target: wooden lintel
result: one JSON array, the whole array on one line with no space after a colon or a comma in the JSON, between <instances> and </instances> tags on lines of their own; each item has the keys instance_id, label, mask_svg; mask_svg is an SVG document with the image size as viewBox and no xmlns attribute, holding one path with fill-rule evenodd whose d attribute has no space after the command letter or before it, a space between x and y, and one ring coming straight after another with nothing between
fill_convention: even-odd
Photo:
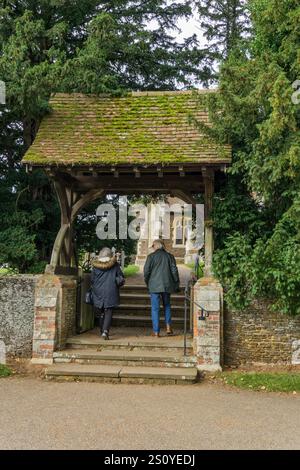
<instances>
[{"instance_id":1,"label":"wooden lintel","mask_svg":"<svg viewBox=\"0 0 300 470\"><path fill-rule=\"evenodd\" d=\"M92 180L74 182L73 189L78 192L85 192L92 189L101 188L106 191L114 189L117 191L138 191L143 192L149 190L154 190L159 191L166 189L180 188L183 190L187 190L196 192L203 192L204 189L203 182L195 180L182 178L178 183L178 176L171 179L166 176L163 178L149 178L145 177L136 179L134 184L129 184L127 179L123 179L121 176L112 181L112 178L102 177L104 178L95 178Z\"/></svg>"}]
</instances>

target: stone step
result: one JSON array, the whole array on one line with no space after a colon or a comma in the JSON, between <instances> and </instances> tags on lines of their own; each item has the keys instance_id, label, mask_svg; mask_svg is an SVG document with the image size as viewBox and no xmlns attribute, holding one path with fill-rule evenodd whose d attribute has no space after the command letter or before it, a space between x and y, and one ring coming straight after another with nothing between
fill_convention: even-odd
<instances>
[{"instance_id":1,"label":"stone step","mask_svg":"<svg viewBox=\"0 0 300 470\"><path fill-rule=\"evenodd\" d=\"M190 355L185 356L181 353L175 353L150 350L152 351L146 351L142 349L130 350L126 350L106 349L98 351L97 349L68 349L54 352L53 357L55 363L69 363L92 364L119 365L128 366L132 365L156 367L195 367L196 362L197 362L195 357Z\"/></svg>"},{"instance_id":2,"label":"stone step","mask_svg":"<svg viewBox=\"0 0 300 470\"><path fill-rule=\"evenodd\" d=\"M146 304L129 304L121 302L119 307L114 308L114 311L123 310L127 310L131 309L133 311L145 311L145 310L149 311L151 310L151 306ZM180 312L178 313L184 312L184 306L172 305L171 306L171 311L176 312Z\"/></svg>"},{"instance_id":3,"label":"stone step","mask_svg":"<svg viewBox=\"0 0 300 470\"><path fill-rule=\"evenodd\" d=\"M146 315L141 315L140 312L134 312L133 314L131 310L126 310L119 313L116 309L116 313L113 316L113 321L112 326L137 326L135 327L144 326L151 326L152 322L150 312ZM184 321L184 317L172 316L172 325L176 325L178 327L183 327ZM166 325L163 318L163 314L161 314L160 327L162 328ZM189 316L187 322L189 328ZM144 311L143 313L148 313Z\"/></svg>"},{"instance_id":4,"label":"stone step","mask_svg":"<svg viewBox=\"0 0 300 470\"><path fill-rule=\"evenodd\" d=\"M114 336L114 330L112 330L112 334L109 341L106 341L100 338L99 334L86 334L69 337L66 342L66 347L72 349L91 349L100 351L107 350L148 351L170 353L170 355L177 354L183 355L184 348L182 335L167 337L166 335L156 339L150 335L141 337L135 336L133 333L129 338L129 333L123 333L128 336L124 338ZM187 341L187 354L193 355L192 339L189 335ZM128 331L132 331L129 327Z\"/></svg>"},{"instance_id":5,"label":"stone step","mask_svg":"<svg viewBox=\"0 0 300 470\"><path fill-rule=\"evenodd\" d=\"M117 318L126 320L127 316L129 320L129 323L135 319L139 322L145 320L147 326L149 326L151 322L151 311L146 309L142 310L134 310L127 308L125 309L116 309L113 315L113 319ZM183 328L184 318L184 313L180 312L176 312L176 314L172 313L172 322L174 327L174 323L179 327ZM164 318L164 314L161 309L160 316L161 327L165 326ZM187 318L187 322L189 322L190 315L188 313ZM129 327L133 325L128 324ZM116 324L114 321L114 325Z\"/></svg>"},{"instance_id":6,"label":"stone step","mask_svg":"<svg viewBox=\"0 0 300 470\"><path fill-rule=\"evenodd\" d=\"M140 294L129 292L130 293L124 292L126 293L122 292L120 295L120 302L122 306L122 304L137 305L147 305L149 308L151 304L149 293ZM180 306L184 307L184 296L180 295L172 295L171 298L171 303L172 307L175 306ZM160 306L163 306L162 302Z\"/></svg>"},{"instance_id":7,"label":"stone step","mask_svg":"<svg viewBox=\"0 0 300 470\"><path fill-rule=\"evenodd\" d=\"M55 364L45 370L45 378L49 380L82 381L86 381L142 384L146 383L157 384L192 384L197 382L198 374L197 368L153 367L148 367L101 365L69 363L71 364Z\"/></svg>"},{"instance_id":8,"label":"stone step","mask_svg":"<svg viewBox=\"0 0 300 470\"><path fill-rule=\"evenodd\" d=\"M149 295L149 293L147 287L143 284L129 284L127 280L127 283L122 287L120 291L121 295L123 294L121 293L132 293L145 294ZM185 286L180 286L180 289L178 293L171 295L184 295L185 290Z\"/></svg>"},{"instance_id":9,"label":"stone step","mask_svg":"<svg viewBox=\"0 0 300 470\"><path fill-rule=\"evenodd\" d=\"M151 307L146 305L136 305L120 304L119 307L114 308L114 312L113 317L117 315L139 316L151 318ZM185 311L184 307L171 306L172 318L184 319ZM164 316L164 311L162 306L159 311L162 319ZM187 311L187 320L190 317L189 308Z\"/></svg>"}]
</instances>

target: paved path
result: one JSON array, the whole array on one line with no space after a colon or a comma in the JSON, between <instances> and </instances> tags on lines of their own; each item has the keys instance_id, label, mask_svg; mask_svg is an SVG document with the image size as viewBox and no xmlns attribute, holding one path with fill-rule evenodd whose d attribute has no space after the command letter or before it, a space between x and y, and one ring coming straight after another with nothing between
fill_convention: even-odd
<instances>
[{"instance_id":1,"label":"paved path","mask_svg":"<svg viewBox=\"0 0 300 470\"><path fill-rule=\"evenodd\" d=\"M300 449L300 398L295 396L231 390L218 385L205 383L189 386L116 385L89 383L62 383L48 382L35 378L14 378L0 379L0 449L174 449Z\"/></svg>"},{"instance_id":2,"label":"paved path","mask_svg":"<svg viewBox=\"0 0 300 470\"><path fill-rule=\"evenodd\" d=\"M92 344L96 347L104 345L104 346L108 347L116 345L139 345L160 346L172 348L175 347L183 347L184 343L184 338L182 330L174 329L174 335L170 336L167 336L165 330L162 329L160 338L155 338L151 336L153 330L149 327L112 327L110 334L110 341L108 342L104 341L99 335L99 328L94 329L69 338L69 340L78 344L83 344L87 343ZM192 347L192 337L188 332L187 337L187 343L188 347Z\"/></svg>"}]
</instances>

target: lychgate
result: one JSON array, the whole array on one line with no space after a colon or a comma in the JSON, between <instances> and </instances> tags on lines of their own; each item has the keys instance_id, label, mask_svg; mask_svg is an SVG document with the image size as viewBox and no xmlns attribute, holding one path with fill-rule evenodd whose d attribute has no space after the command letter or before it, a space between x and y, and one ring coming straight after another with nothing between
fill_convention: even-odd
<instances>
[{"instance_id":1,"label":"lychgate","mask_svg":"<svg viewBox=\"0 0 300 470\"><path fill-rule=\"evenodd\" d=\"M53 182L61 209L61 225L54 244L50 262L38 284L36 294L33 348L33 362L52 363L54 351L63 348L69 336L75 334L77 281L78 269L72 234L74 220L85 206L108 193L124 195L135 194L165 194L177 197L188 203L195 204L195 194L204 193L205 215L205 276L194 285L193 330L193 347L200 369L217 370L222 366L222 287L212 276L213 232L212 210L214 187L231 161L231 146L220 145L203 135L195 125L194 119L209 125L208 114L202 99L210 91L135 92L121 97L89 96L78 94L57 94L50 99L51 111L42 121L36 137L23 160L29 172L41 167ZM204 318L200 313L199 304L210 314Z\"/></svg>"}]
</instances>

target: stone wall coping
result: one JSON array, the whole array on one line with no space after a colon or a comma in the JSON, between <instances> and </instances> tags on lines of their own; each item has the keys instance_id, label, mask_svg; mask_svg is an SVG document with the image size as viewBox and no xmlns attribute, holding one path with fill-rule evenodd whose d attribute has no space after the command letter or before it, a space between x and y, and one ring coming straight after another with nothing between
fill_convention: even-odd
<instances>
[{"instance_id":1,"label":"stone wall coping","mask_svg":"<svg viewBox=\"0 0 300 470\"><path fill-rule=\"evenodd\" d=\"M2 276L0 276L0 280L11 279L23 278L27 278L31 279L38 278L44 275L42 274L32 274L23 273L19 274L6 274Z\"/></svg>"}]
</instances>

